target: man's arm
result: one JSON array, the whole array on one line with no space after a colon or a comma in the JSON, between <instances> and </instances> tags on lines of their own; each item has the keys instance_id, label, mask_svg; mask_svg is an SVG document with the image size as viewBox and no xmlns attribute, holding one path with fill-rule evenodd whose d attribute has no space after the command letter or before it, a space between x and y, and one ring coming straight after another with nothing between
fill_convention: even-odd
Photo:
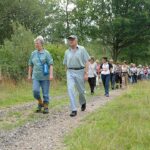
<instances>
[{"instance_id":1,"label":"man's arm","mask_svg":"<svg viewBox=\"0 0 150 150\"><path fill-rule=\"evenodd\" d=\"M89 65L89 61L87 61L85 65L84 75L84 79L87 80L88 80L88 71Z\"/></svg>"}]
</instances>

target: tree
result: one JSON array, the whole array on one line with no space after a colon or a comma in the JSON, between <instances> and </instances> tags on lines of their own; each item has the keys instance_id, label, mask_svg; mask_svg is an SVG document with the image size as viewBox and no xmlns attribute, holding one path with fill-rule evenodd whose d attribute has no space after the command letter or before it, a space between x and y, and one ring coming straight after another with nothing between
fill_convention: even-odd
<instances>
[{"instance_id":1,"label":"tree","mask_svg":"<svg viewBox=\"0 0 150 150\"><path fill-rule=\"evenodd\" d=\"M27 73L28 61L30 55L34 48L33 42L34 38L34 36L30 30L26 30L23 26L17 23L13 23L13 32L14 34L12 35L10 40L6 39L4 42L4 44L0 50L1 55L0 56L0 67L2 70L2 75L6 77L8 77L14 80L15 81L17 81L25 77L26 77Z\"/></svg>"},{"instance_id":2,"label":"tree","mask_svg":"<svg viewBox=\"0 0 150 150\"><path fill-rule=\"evenodd\" d=\"M95 22L94 28L92 28L91 33L91 35L98 38L102 41L104 45L106 45L110 46L112 58L116 61L117 60L119 55L123 49L127 48L132 45L136 45L136 43L148 43L146 42L150 40L150 5L149 1L145 0L111 0L113 1L107 0L94 0L93 3L94 10L92 14L93 21Z\"/></svg>"},{"instance_id":3,"label":"tree","mask_svg":"<svg viewBox=\"0 0 150 150\"><path fill-rule=\"evenodd\" d=\"M18 22L23 25L28 29L30 29L33 33L37 34L41 34L43 31L43 30L47 25L47 23L45 17L45 13L46 5L42 1L36 0L25 0L27 1L21 0L15 0L11 1L11 6L10 4L10 0L6 0L4 1L0 1L0 40L0 44L2 44L5 38L10 38L13 33L13 30L12 23L17 21Z\"/></svg>"}]
</instances>

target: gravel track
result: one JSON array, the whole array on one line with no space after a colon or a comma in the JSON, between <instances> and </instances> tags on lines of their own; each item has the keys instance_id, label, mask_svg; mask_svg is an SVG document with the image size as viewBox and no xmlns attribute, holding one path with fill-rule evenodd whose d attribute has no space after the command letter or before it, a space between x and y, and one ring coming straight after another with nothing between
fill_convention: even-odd
<instances>
[{"instance_id":1,"label":"gravel track","mask_svg":"<svg viewBox=\"0 0 150 150\"><path fill-rule=\"evenodd\" d=\"M39 121L27 123L27 124L21 127L12 130L8 132L0 132L0 150L30 150L28 149L37 150L63 150L67 149L63 142L64 138L64 136L77 127L83 122L83 118L85 117L99 108L103 106L109 101L113 100L116 97L122 94L124 92L121 90L115 90L117 91L113 91L109 94L111 95L108 99L104 96L93 96L87 104L87 109L85 112L81 112L79 108L77 117L73 118L69 117L69 110L68 106L63 107L59 110L51 109L49 114L43 117L43 119ZM20 109L19 105L16 109ZM33 105L30 104L31 108ZM42 115L44 114L39 114Z\"/></svg>"}]
</instances>

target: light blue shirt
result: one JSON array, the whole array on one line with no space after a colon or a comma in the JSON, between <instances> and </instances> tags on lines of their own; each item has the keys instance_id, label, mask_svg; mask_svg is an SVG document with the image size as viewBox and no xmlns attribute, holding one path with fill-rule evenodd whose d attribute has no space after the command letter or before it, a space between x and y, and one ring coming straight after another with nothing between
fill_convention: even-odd
<instances>
[{"instance_id":1,"label":"light blue shirt","mask_svg":"<svg viewBox=\"0 0 150 150\"><path fill-rule=\"evenodd\" d=\"M49 80L49 75L46 75L46 77L43 73L43 65L42 65L43 64L46 63L49 65L47 66L53 65L53 59L51 55L47 50L43 50L39 52L37 51L39 50L34 50L36 51L33 51L30 57L28 65L33 67L32 77L33 81L34 79L37 80ZM42 64L41 63L40 61L41 60L42 62ZM39 56L40 58L40 60L39 60Z\"/></svg>"},{"instance_id":2,"label":"light blue shirt","mask_svg":"<svg viewBox=\"0 0 150 150\"><path fill-rule=\"evenodd\" d=\"M77 45L77 47L76 51L75 51L70 48L67 50L66 50L64 58L63 64L67 66L67 68L78 68L85 67L86 62L90 59L90 57L88 53L84 47L79 45Z\"/></svg>"}]
</instances>

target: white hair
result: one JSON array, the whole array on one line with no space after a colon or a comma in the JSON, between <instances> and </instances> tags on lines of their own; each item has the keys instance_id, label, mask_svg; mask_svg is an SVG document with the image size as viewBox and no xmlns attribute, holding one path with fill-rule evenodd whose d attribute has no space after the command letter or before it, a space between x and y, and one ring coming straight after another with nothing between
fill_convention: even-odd
<instances>
[{"instance_id":1,"label":"white hair","mask_svg":"<svg viewBox=\"0 0 150 150\"><path fill-rule=\"evenodd\" d=\"M43 46L44 42L44 38L41 36L37 36L35 40L34 41L34 42L39 41L40 41Z\"/></svg>"}]
</instances>

